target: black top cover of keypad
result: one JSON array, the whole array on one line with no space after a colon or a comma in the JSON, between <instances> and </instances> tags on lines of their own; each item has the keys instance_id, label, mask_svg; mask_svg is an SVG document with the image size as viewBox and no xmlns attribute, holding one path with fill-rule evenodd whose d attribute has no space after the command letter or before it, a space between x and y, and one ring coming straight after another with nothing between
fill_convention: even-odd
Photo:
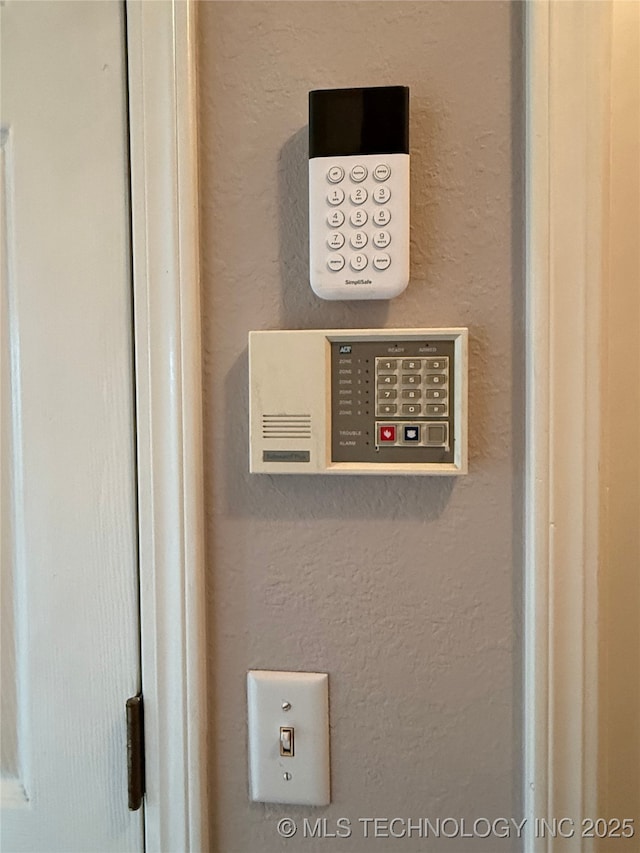
<instances>
[{"instance_id":1,"label":"black top cover of keypad","mask_svg":"<svg viewBox=\"0 0 640 853\"><path fill-rule=\"evenodd\" d=\"M395 153L409 154L409 88L402 86L320 90L309 92L309 158L321 157Z\"/></svg>"}]
</instances>

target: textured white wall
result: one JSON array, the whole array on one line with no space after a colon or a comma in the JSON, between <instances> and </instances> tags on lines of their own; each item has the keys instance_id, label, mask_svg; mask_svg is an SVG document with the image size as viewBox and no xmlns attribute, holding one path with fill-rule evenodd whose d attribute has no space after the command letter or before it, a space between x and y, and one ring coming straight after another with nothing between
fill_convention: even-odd
<instances>
[{"instance_id":1,"label":"textured white wall","mask_svg":"<svg viewBox=\"0 0 640 853\"><path fill-rule=\"evenodd\" d=\"M522 493L523 380L522 133L522 49L520 3L436 2L206 2L199 6L200 115L208 533L212 795L211 816L215 849L221 852L416 850L426 847L420 838L373 842L356 829L351 839L279 839L275 823L282 815L341 817L516 817L520 816ZM470 475L460 479L275 477L248 475L247 333L250 329L469 325L471 337L470 402ZM407 83L411 88L412 220L412 280L405 294L389 303L325 303L314 296L308 284L306 95L310 88ZM318 670L330 672L333 802L326 810L249 804L247 795L245 671L250 668ZM519 851L517 842L442 840L429 850Z\"/></svg>"}]
</instances>

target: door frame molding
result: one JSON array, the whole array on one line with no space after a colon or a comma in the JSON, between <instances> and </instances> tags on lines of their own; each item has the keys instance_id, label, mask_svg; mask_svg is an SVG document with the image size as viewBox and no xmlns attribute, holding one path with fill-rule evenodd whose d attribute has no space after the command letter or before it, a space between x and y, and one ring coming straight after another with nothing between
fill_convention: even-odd
<instances>
[{"instance_id":1,"label":"door frame molding","mask_svg":"<svg viewBox=\"0 0 640 853\"><path fill-rule=\"evenodd\" d=\"M526 408L527 438L525 509L524 813L527 818L525 851L590 851L578 831L573 839L535 838L533 818L597 817L598 695L598 595L600 327L605 245L604 219L607 196L608 113L610 4L572 4L537 0L526 4L527 100L527 225L527 327Z\"/></svg>"},{"instance_id":2,"label":"door frame molding","mask_svg":"<svg viewBox=\"0 0 640 853\"><path fill-rule=\"evenodd\" d=\"M195 1L187 0L149 3L142 0L126 0L129 89L133 287L137 425L142 686L144 695L146 771L145 836L147 853L208 850L207 825L204 546L201 335L198 228Z\"/></svg>"}]
</instances>

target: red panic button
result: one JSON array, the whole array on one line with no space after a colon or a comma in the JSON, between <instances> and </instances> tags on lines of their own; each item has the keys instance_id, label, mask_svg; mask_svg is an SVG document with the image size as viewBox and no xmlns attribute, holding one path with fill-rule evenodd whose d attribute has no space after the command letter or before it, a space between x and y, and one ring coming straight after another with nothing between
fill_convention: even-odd
<instances>
[{"instance_id":1,"label":"red panic button","mask_svg":"<svg viewBox=\"0 0 640 853\"><path fill-rule=\"evenodd\" d=\"M396 443L396 433L397 429L396 425L383 424L378 426L378 439L379 443Z\"/></svg>"}]
</instances>

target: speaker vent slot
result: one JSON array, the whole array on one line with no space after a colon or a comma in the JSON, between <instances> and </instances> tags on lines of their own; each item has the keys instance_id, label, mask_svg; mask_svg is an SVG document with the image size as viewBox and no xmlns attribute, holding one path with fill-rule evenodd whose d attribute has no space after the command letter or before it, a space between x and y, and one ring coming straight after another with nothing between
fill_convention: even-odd
<instances>
[{"instance_id":1,"label":"speaker vent slot","mask_svg":"<svg viewBox=\"0 0 640 853\"><path fill-rule=\"evenodd\" d=\"M263 439L311 439L311 416L303 414L264 414L262 418L262 431Z\"/></svg>"}]
</instances>

